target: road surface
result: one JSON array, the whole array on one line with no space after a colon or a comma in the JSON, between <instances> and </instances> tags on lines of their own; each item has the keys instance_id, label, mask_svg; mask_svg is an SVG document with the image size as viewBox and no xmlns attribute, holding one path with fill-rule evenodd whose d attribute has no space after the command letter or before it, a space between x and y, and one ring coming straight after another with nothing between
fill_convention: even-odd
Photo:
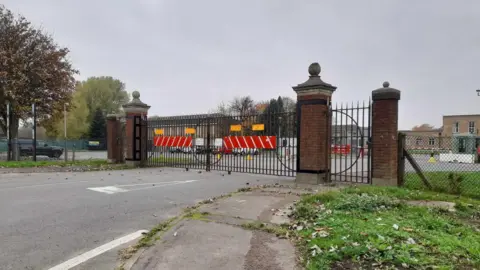
<instances>
[{"instance_id":1,"label":"road surface","mask_svg":"<svg viewBox=\"0 0 480 270\"><path fill-rule=\"evenodd\" d=\"M286 181L293 184L293 178L281 178L259 175L235 174L222 176L221 172L199 173L195 170L187 172L179 170L154 168L148 169L102 172L63 173L11 174L0 175L0 256L0 269L49 269L71 259L78 260L84 253L123 236L137 233L141 230L148 230L160 222L177 214L181 209L204 199L233 191L243 186L248 182L252 185L257 184L270 184L276 181ZM116 256L115 252L108 252L71 269L113 269ZM112 256L104 261L105 265L94 264L102 262L101 256Z\"/></svg>"}]
</instances>

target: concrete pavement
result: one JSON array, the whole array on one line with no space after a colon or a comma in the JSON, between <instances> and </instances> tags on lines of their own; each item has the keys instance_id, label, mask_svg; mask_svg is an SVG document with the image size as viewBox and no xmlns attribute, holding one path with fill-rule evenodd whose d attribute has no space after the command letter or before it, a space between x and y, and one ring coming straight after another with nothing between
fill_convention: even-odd
<instances>
[{"instance_id":1,"label":"concrete pavement","mask_svg":"<svg viewBox=\"0 0 480 270\"><path fill-rule=\"evenodd\" d=\"M263 223L265 227L273 228L284 223L289 223L288 215L294 203L299 197L295 192L305 192L298 190L269 188L242 193L217 200L212 203L200 206L194 213L181 220L170 229L164 233L154 246L142 251L124 264L125 269L140 270L152 269L163 270L185 270L190 269L205 270L209 269L242 270L258 269L267 270L287 270L300 269L297 264L295 248L290 241L283 236L269 233L256 226Z\"/></svg>"},{"instance_id":2,"label":"concrete pavement","mask_svg":"<svg viewBox=\"0 0 480 270\"><path fill-rule=\"evenodd\" d=\"M10 174L0 175L0 215L5 218L0 219L0 269L49 269L74 258L88 258L85 254L103 245L142 230L148 230L160 222L178 214L181 209L210 197L234 191L246 183L255 184L292 183L294 179L242 174L225 175L220 172L200 173L196 170L187 171L155 168L123 171ZM73 268L60 269L113 269L114 260L104 260L102 256L114 256L113 248L121 248L115 245L111 250L80 263Z\"/></svg>"}]
</instances>

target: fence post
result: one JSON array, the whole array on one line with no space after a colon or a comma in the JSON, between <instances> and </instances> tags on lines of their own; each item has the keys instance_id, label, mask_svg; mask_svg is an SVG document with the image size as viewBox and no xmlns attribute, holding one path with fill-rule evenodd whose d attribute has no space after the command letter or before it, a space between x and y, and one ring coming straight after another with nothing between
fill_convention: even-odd
<instances>
[{"instance_id":1,"label":"fence post","mask_svg":"<svg viewBox=\"0 0 480 270\"><path fill-rule=\"evenodd\" d=\"M76 149L76 145L74 142L72 152L72 162L75 162L75 155Z\"/></svg>"},{"instance_id":2,"label":"fence post","mask_svg":"<svg viewBox=\"0 0 480 270\"><path fill-rule=\"evenodd\" d=\"M330 164L331 144L330 140L331 124L329 109L332 94L336 89L336 87L321 80L320 76L321 68L318 63L312 63L308 69L310 75L308 80L305 82L293 87L293 89L297 94L297 107L296 111L297 117L297 148L296 183L317 184L324 183L329 181L330 171Z\"/></svg>"},{"instance_id":3,"label":"fence post","mask_svg":"<svg viewBox=\"0 0 480 270\"><path fill-rule=\"evenodd\" d=\"M147 155L147 129L146 122L148 111L150 106L144 103L140 99L140 94L137 90L132 93L132 101L124 105L123 105L126 121L126 135L126 161L127 165L134 166L136 167L142 165L146 161ZM135 117L140 116L140 123L135 123Z\"/></svg>"},{"instance_id":4,"label":"fence post","mask_svg":"<svg viewBox=\"0 0 480 270\"><path fill-rule=\"evenodd\" d=\"M398 182L398 186L403 186L404 182L405 166L405 159L404 152L406 140L406 135L403 133L399 133L398 136L398 171L397 175L398 179L397 184Z\"/></svg>"},{"instance_id":5,"label":"fence post","mask_svg":"<svg viewBox=\"0 0 480 270\"><path fill-rule=\"evenodd\" d=\"M398 186L398 142L397 138L398 134L398 104L402 93L398 90L390 87L389 82L384 82L383 87L373 91L372 96L373 103L372 108L372 184L377 185Z\"/></svg>"}]
</instances>

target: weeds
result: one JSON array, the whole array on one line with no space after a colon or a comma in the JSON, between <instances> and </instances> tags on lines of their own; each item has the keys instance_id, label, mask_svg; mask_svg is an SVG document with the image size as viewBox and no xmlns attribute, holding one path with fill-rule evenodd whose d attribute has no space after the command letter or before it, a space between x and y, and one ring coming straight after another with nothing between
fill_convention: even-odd
<instances>
[{"instance_id":1,"label":"weeds","mask_svg":"<svg viewBox=\"0 0 480 270\"><path fill-rule=\"evenodd\" d=\"M354 268L382 268L387 267L421 269L430 267L443 269L460 268L472 268L480 266L480 234L477 229L465 220L470 220L478 211L479 203L468 199L438 195L434 193L421 193L395 188L364 187L360 188L352 188L304 197L297 205L293 215L296 221L291 228L299 237L307 269L319 269L344 268L348 265ZM439 198L456 200L456 213L445 210L406 205L402 200L434 198L439 201Z\"/></svg>"},{"instance_id":2,"label":"weeds","mask_svg":"<svg viewBox=\"0 0 480 270\"><path fill-rule=\"evenodd\" d=\"M271 224L259 222L248 222L250 223L245 223L240 226L243 228L249 230L258 230L273 234L280 238L287 238L289 234L288 230L289 229L284 226L278 226Z\"/></svg>"}]
</instances>

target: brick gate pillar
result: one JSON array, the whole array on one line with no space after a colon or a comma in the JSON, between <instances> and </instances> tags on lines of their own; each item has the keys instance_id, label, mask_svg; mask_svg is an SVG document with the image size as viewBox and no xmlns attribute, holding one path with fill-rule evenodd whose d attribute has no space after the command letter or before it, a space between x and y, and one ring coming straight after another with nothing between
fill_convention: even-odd
<instances>
[{"instance_id":1,"label":"brick gate pillar","mask_svg":"<svg viewBox=\"0 0 480 270\"><path fill-rule=\"evenodd\" d=\"M119 147L121 146L117 143L118 141L118 137L120 136L119 132L119 128L120 122L118 116L115 114L111 114L107 115L107 158L109 163L117 163L122 161L122 160L118 155L120 152Z\"/></svg>"},{"instance_id":2,"label":"brick gate pillar","mask_svg":"<svg viewBox=\"0 0 480 270\"><path fill-rule=\"evenodd\" d=\"M297 94L297 146L296 183L317 184L329 182L330 178L330 155L331 121L329 115L329 106L331 102L332 93L336 90L336 87L322 81L319 75L322 67L317 63L312 63L308 69L310 75L308 80L305 82L293 87L293 89Z\"/></svg>"},{"instance_id":3,"label":"brick gate pillar","mask_svg":"<svg viewBox=\"0 0 480 270\"><path fill-rule=\"evenodd\" d=\"M373 103L372 106L372 143L371 147L372 155L372 184L377 185L397 186L398 148L398 143L397 139L398 133L398 105L401 94L399 90L390 87L389 82L384 82L383 87L373 91L372 96Z\"/></svg>"},{"instance_id":4,"label":"brick gate pillar","mask_svg":"<svg viewBox=\"0 0 480 270\"><path fill-rule=\"evenodd\" d=\"M148 111L150 106L144 103L140 99L140 94L137 90L132 93L132 101L124 105L123 106L126 122L125 121L126 151L126 164L132 166L140 166L147 158L147 141L148 137L147 132L148 129L146 123Z\"/></svg>"}]
</instances>

